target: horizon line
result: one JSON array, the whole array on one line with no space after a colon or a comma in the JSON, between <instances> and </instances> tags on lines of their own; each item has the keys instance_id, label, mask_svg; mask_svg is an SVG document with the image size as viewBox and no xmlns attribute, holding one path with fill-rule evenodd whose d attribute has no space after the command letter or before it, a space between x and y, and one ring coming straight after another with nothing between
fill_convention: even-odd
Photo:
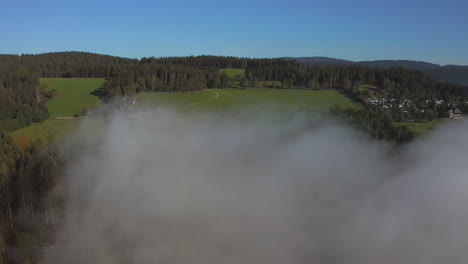
<instances>
[{"instance_id":1,"label":"horizon line","mask_svg":"<svg viewBox=\"0 0 468 264\"><path fill-rule=\"evenodd\" d=\"M140 60L144 58L172 58L195 57L209 56L218 57L228 57L244 59L287 59L310 58L321 58L339 60L355 63L367 62L386 61L403 61L425 63L435 65L442 67L447 66L457 66L468 67L468 65L458 64L443 64L421 60L408 59L404 58L396 59L384 59L362 60L352 60L326 56L321 55L317 56L295 56L261 57L238 56L230 55L201 54L195 55L186 55L164 56L154 56L132 57L102 53L87 51L69 50L67 51L54 51L31 53L0 53L0 55L22 56L25 55L41 55L55 53L86 53L106 56L117 57L127 59L135 59Z\"/></svg>"}]
</instances>

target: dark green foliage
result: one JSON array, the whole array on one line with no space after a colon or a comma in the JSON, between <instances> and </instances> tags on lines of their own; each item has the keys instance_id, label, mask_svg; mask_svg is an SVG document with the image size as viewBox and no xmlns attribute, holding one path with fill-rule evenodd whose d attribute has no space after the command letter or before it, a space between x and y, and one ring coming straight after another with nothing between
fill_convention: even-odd
<instances>
[{"instance_id":1,"label":"dark green foliage","mask_svg":"<svg viewBox=\"0 0 468 264\"><path fill-rule=\"evenodd\" d=\"M0 65L7 65L14 70L22 67L26 67L31 71L37 73L41 78L78 77L106 77L111 76L114 72L118 72L121 65L133 64L137 64L138 60L96 54L83 52L54 52L35 55L24 54L19 56L17 55L0 55Z\"/></svg>"},{"instance_id":2,"label":"dark green foliage","mask_svg":"<svg viewBox=\"0 0 468 264\"><path fill-rule=\"evenodd\" d=\"M391 68L400 67L408 69L421 71L438 80L446 82L451 82L463 85L468 85L468 66L464 66L450 65L442 66L435 64L417 61L401 60L388 60L366 61L357 62L337 59L324 57L301 57L299 58L285 58L287 59L291 59L302 62L309 65L359 65L371 67Z\"/></svg>"},{"instance_id":3,"label":"dark green foliage","mask_svg":"<svg viewBox=\"0 0 468 264\"><path fill-rule=\"evenodd\" d=\"M371 67L356 65L339 65L309 66L295 61L282 59L257 59L208 56L201 56L197 57L155 58L143 58L139 63L146 64L178 64L213 72L220 69L229 68L244 68L247 81L253 82L266 81L276 81L281 82L283 88L296 87L303 87L313 89L337 89L357 92L360 84L369 84L377 87L383 96L400 99L410 98L414 100L441 99L448 101L462 101L468 98L468 88L458 85L439 82L427 75L419 71L401 68L402 67L386 68ZM231 87L233 79L222 72L219 77L212 73L207 79L208 83L217 81L208 78L219 78L221 87Z\"/></svg>"},{"instance_id":4,"label":"dark green foliage","mask_svg":"<svg viewBox=\"0 0 468 264\"><path fill-rule=\"evenodd\" d=\"M19 261L23 263L27 261L33 261L40 241L44 241L50 231L55 225L55 221L59 216L57 202L50 194L63 170L63 162L57 152L56 148L39 140L21 148L4 132L0 132L0 247L0 254L7 263L11 261ZM10 255L3 252L6 247L17 253Z\"/></svg>"},{"instance_id":5,"label":"dark green foliage","mask_svg":"<svg viewBox=\"0 0 468 264\"><path fill-rule=\"evenodd\" d=\"M110 96L118 96L127 95L139 92L166 92L183 91L181 92L200 90L208 87L207 74L209 77L209 73L195 68L188 67L183 65L163 64L138 64L126 66L121 68L118 74L110 76L109 80L103 88L105 95ZM211 87L216 81L216 75L210 82Z\"/></svg>"},{"instance_id":6,"label":"dark green foliage","mask_svg":"<svg viewBox=\"0 0 468 264\"><path fill-rule=\"evenodd\" d=\"M364 131L372 138L376 140L383 140L399 144L410 141L416 135L404 126L397 127L393 125L392 118L390 114L379 107L373 106L367 106L361 109L349 109L341 110L338 106L332 108L330 111L332 115L336 116L342 119L352 126Z\"/></svg>"},{"instance_id":7,"label":"dark green foliage","mask_svg":"<svg viewBox=\"0 0 468 264\"><path fill-rule=\"evenodd\" d=\"M281 83L281 88L302 87L312 89L341 89L356 92L360 84L375 85L384 96L401 99L408 98L415 100L440 99L457 102L468 98L468 89L459 85L440 83L422 72L406 69L400 67L390 68L369 67L358 65L333 65L311 66L296 61L284 59L261 59L209 56L201 56L156 58L152 57L139 60L115 57L90 53L78 52L61 52L35 55L0 55L0 63L14 69L25 67L43 77L101 77L108 78L109 82L104 91L107 95L114 96L146 91L190 91L208 88L246 87L250 83L273 81ZM230 77L219 70L228 68L245 69L245 80Z\"/></svg>"},{"instance_id":8,"label":"dark green foliage","mask_svg":"<svg viewBox=\"0 0 468 264\"><path fill-rule=\"evenodd\" d=\"M25 68L22 68L16 71L11 71L5 68L0 68L0 129L3 129L7 131L12 131L28 125L34 122L38 122L48 118L48 111L44 105L43 96L43 88L39 84L38 74L32 73Z\"/></svg>"},{"instance_id":9,"label":"dark green foliage","mask_svg":"<svg viewBox=\"0 0 468 264\"><path fill-rule=\"evenodd\" d=\"M28 233L22 233L18 234L16 241L17 239L18 256L23 262L24 263L33 263L34 261L35 250L36 252L39 245L39 240L34 236Z\"/></svg>"}]
</instances>

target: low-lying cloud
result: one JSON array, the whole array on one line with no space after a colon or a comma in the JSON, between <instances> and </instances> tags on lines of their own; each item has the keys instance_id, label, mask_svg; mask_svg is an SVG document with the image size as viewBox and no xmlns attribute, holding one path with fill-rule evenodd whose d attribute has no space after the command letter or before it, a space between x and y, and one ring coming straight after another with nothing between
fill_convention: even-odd
<instances>
[{"instance_id":1,"label":"low-lying cloud","mask_svg":"<svg viewBox=\"0 0 468 264\"><path fill-rule=\"evenodd\" d=\"M468 244L468 140L465 134L467 123L455 122L397 151L385 144L371 141L360 133L344 126L328 122L307 130L297 120L264 122L244 121L231 121L200 113L192 116L160 108L148 117L129 119L118 115L108 120L90 120L84 123L78 138L70 143L74 158L68 169L64 187L67 198L64 224L57 234L57 248L45 251L46 263L189 263L198 264L225 263L282 263L466 263L468 259L466 248Z\"/></svg>"}]
</instances>

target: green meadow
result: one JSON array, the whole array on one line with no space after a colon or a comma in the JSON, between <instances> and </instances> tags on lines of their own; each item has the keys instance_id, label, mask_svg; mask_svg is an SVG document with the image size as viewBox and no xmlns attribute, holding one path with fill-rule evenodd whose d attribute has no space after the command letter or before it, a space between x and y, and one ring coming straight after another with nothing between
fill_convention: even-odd
<instances>
[{"instance_id":1,"label":"green meadow","mask_svg":"<svg viewBox=\"0 0 468 264\"><path fill-rule=\"evenodd\" d=\"M83 110L94 106L100 103L99 98L91 93L102 86L105 81L103 78L44 78L40 80L41 84L45 84L48 90L54 90L58 93L54 98L47 102L46 105L51 115L51 118L67 116L72 116L79 113Z\"/></svg>"},{"instance_id":2,"label":"green meadow","mask_svg":"<svg viewBox=\"0 0 468 264\"><path fill-rule=\"evenodd\" d=\"M354 102L350 99L336 91L332 90L307 90L285 89L249 88L248 88L244 90L236 89L221 89L217 90L220 95L218 99L199 106L205 108L224 109L244 107L252 106L256 105L284 111L290 111L305 110L319 112L327 112L333 105L338 104L343 108L348 108L359 107L359 104Z\"/></svg>"},{"instance_id":3,"label":"green meadow","mask_svg":"<svg viewBox=\"0 0 468 264\"><path fill-rule=\"evenodd\" d=\"M204 91L188 92L170 92L148 93L140 93L135 96L141 104L151 106L191 106L198 103L201 103L208 100L216 98L216 93L210 90L202 90Z\"/></svg>"},{"instance_id":4,"label":"green meadow","mask_svg":"<svg viewBox=\"0 0 468 264\"><path fill-rule=\"evenodd\" d=\"M177 92L143 93L135 95L140 105L148 107L168 106L181 109L207 111L223 112L227 110L231 112L239 112L251 109L270 110L286 113L298 111L327 112L332 106L337 104L344 108L355 108L360 107L359 103L354 102L349 98L335 90L312 90L290 89L251 88L245 89L225 89L205 90L194 92ZM101 87L105 81L104 79L90 78L47 78L41 79L41 83L47 85L47 89L56 91L57 95L46 104L51 114L51 119L18 130L13 133L14 137L32 140L40 138L62 137L75 126L79 119L56 120L55 117L69 117L79 113L84 109L92 107L101 103L98 97L90 93ZM230 69L229 74L239 75L238 69Z\"/></svg>"},{"instance_id":5,"label":"green meadow","mask_svg":"<svg viewBox=\"0 0 468 264\"><path fill-rule=\"evenodd\" d=\"M225 72L228 77L232 78L240 76L240 77L244 77L245 75L245 69L237 68L223 68L225 69L220 69L219 72L221 73Z\"/></svg>"},{"instance_id":6,"label":"green meadow","mask_svg":"<svg viewBox=\"0 0 468 264\"><path fill-rule=\"evenodd\" d=\"M267 107L273 110L288 111L307 110L317 112L327 112L333 105L338 104L343 108L355 108L360 107L360 104L353 101L347 97L334 90L310 90L286 89L249 88L245 89L227 89L205 90L197 92L183 93L145 93L137 95L142 103L148 105L176 105L190 107L203 110L220 110L239 109L252 106ZM216 93L220 94L217 97Z\"/></svg>"},{"instance_id":7,"label":"green meadow","mask_svg":"<svg viewBox=\"0 0 468 264\"><path fill-rule=\"evenodd\" d=\"M101 103L99 98L91 93L102 86L105 81L103 78L43 78L39 81L47 86L48 91L55 90L56 96L47 102L46 105L51 115L50 119L39 123L34 123L27 127L22 128L12 133L14 137L28 140L45 139L52 137L56 138L64 136L77 123L76 119L55 120L56 117L70 117L81 112L84 109L92 107Z\"/></svg>"},{"instance_id":8,"label":"green meadow","mask_svg":"<svg viewBox=\"0 0 468 264\"><path fill-rule=\"evenodd\" d=\"M378 88L376 86L364 84L359 86L359 91L364 92L362 91L367 91L372 95L378 91Z\"/></svg>"},{"instance_id":9,"label":"green meadow","mask_svg":"<svg viewBox=\"0 0 468 264\"><path fill-rule=\"evenodd\" d=\"M434 120L431 122L394 122L395 126L406 126L408 129L417 134L423 135L428 133L443 122L446 119L436 119L438 120Z\"/></svg>"},{"instance_id":10,"label":"green meadow","mask_svg":"<svg viewBox=\"0 0 468 264\"><path fill-rule=\"evenodd\" d=\"M75 119L70 119L60 120L50 119L39 123L34 123L27 127L22 128L13 132L13 137L19 139L25 139L30 141L34 140L39 139L60 138L66 135L67 132L71 131L74 126L76 126L77 122Z\"/></svg>"}]
</instances>

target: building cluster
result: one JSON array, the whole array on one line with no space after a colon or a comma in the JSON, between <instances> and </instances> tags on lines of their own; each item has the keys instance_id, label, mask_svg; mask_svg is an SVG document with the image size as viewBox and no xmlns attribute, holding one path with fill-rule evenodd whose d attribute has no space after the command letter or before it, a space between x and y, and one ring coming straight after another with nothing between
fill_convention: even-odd
<instances>
[{"instance_id":1,"label":"building cluster","mask_svg":"<svg viewBox=\"0 0 468 264\"><path fill-rule=\"evenodd\" d=\"M406 99L402 101L392 98L379 98L373 97L375 98L368 98L367 101L369 104L376 105L380 106L384 108L392 108L395 106L399 108L408 108L412 106L414 101L410 99ZM436 99L435 102L436 105L442 105L445 101L441 99ZM426 106L429 105L430 100L425 100Z\"/></svg>"},{"instance_id":2,"label":"building cluster","mask_svg":"<svg viewBox=\"0 0 468 264\"><path fill-rule=\"evenodd\" d=\"M411 99L407 99L402 101L396 100L398 99L377 98L368 98L367 101L370 104L380 106L384 108L391 108L395 107L402 108L408 108L412 106L413 102ZM429 102L427 99L427 103Z\"/></svg>"},{"instance_id":3,"label":"building cluster","mask_svg":"<svg viewBox=\"0 0 468 264\"><path fill-rule=\"evenodd\" d=\"M391 98L380 98L374 97L367 99L367 103L385 108L387 109L396 107L403 109L403 112L405 113L409 112L406 110L412 106L413 106L413 100L409 99L402 100L404 101ZM451 119L463 119L463 114L460 109L455 107L451 107L447 112L447 117ZM437 105L441 105L446 102L442 99L437 99L433 102ZM429 106L430 100L425 100L426 107ZM420 112L425 112L425 109L420 109Z\"/></svg>"},{"instance_id":4,"label":"building cluster","mask_svg":"<svg viewBox=\"0 0 468 264\"><path fill-rule=\"evenodd\" d=\"M452 108L448 110L447 114L448 118L453 119L463 119L463 113L459 110L461 109L456 108Z\"/></svg>"}]
</instances>

